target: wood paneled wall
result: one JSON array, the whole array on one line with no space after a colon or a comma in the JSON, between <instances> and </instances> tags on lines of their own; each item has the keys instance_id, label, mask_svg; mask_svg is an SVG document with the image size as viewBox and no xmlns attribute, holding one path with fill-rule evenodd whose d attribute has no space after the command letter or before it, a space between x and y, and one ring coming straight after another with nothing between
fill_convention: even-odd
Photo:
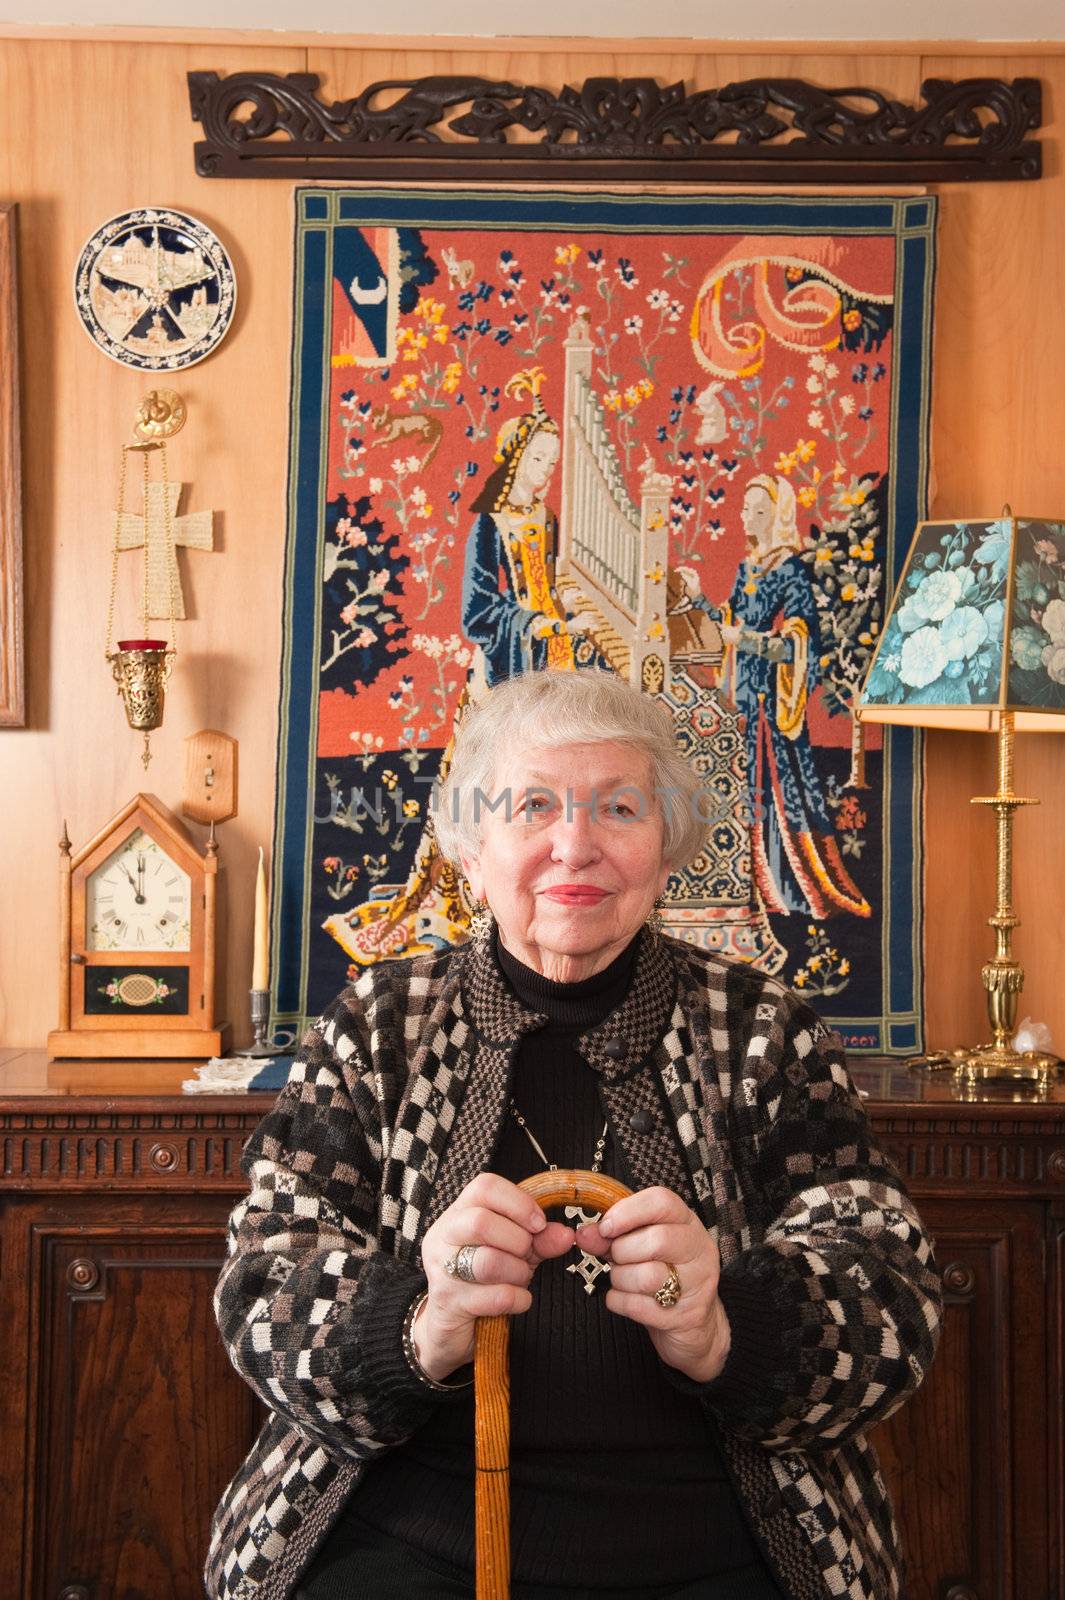
<instances>
[{"instance_id":1,"label":"wood paneled wall","mask_svg":"<svg viewBox=\"0 0 1065 1600\"><path fill-rule=\"evenodd\" d=\"M19 202L28 727L0 732L0 1042L38 1046L56 1021L57 844L64 820L77 847L141 786L178 809L184 735L211 725L240 740L240 815L220 830L223 893L221 1013L247 1043L254 862L272 823L284 528L292 211L291 186L278 181L207 182L194 176L186 71L316 70L336 97L380 78L471 71L554 86L589 75L639 72L706 88L738 77L776 75L873 85L910 100L925 77L1038 75L1044 81L1046 177L1036 184L948 186L942 192L934 390L934 513L995 512L1003 501L1045 514L1065 510L1065 475L1060 468L1065 358L1065 193L1056 110L1065 92L1065 56L1059 46L976 54L971 47L784 48L572 41L312 41L297 37L51 31L28 38L0 29L0 199ZM170 450L171 472L191 485L185 505L217 510L216 552L180 554L190 618L180 629L180 659L146 779L103 658L110 538L119 456L146 379L103 358L80 329L72 303L71 272L84 240L104 218L142 203L168 203L199 215L228 241L240 283L235 325L218 355L176 378L191 419ZM979 967L993 945L983 921L993 908L992 820L967 800L994 787L994 742L978 735L943 734L928 738L926 928L929 1042L943 1047L986 1035ZM1021 1011L1048 1020L1064 1053L1065 740L1035 735L1018 741L1017 786L1043 803L1017 820L1018 950L1028 970ZM120 593L134 606L134 562L125 562Z\"/></svg>"}]
</instances>

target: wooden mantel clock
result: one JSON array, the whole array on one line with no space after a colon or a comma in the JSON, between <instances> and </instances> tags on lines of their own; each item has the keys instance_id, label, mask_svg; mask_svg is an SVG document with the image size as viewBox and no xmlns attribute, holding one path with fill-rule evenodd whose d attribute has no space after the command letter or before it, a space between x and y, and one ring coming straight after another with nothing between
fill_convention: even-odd
<instances>
[{"instance_id":1,"label":"wooden mantel clock","mask_svg":"<svg viewBox=\"0 0 1065 1600\"><path fill-rule=\"evenodd\" d=\"M214 1026L217 847L213 833L202 856L180 821L154 796L142 793L137 795L73 858L65 827L61 842L60 1026L47 1037L51 1056L71 1058L204 1058L223 1053L229 1025Z\"/></svg>"}]
</instances>

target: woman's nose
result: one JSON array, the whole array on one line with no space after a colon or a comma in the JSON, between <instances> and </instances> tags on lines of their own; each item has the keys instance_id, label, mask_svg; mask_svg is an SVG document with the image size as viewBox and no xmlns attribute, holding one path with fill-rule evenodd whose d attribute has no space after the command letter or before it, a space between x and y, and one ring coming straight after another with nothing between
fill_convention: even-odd
<instances>
[{"instance_id":1,"label":"woman's nose","mask_svg":"<svg viewBox=\"0 0 1065 1600\"><path fill-rule=\"evenodd\" d=\"M560 814L552 830L552 858L569 865L576 866L598 859L601 854L595 822L588 810L575 803Z\"/></svg>"}]
</instances>

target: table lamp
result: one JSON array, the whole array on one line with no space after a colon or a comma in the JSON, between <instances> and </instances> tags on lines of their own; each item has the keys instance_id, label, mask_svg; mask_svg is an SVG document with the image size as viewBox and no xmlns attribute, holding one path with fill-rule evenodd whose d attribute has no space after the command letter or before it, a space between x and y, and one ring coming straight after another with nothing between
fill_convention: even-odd
<instances>
[{"instance_id":1,"label":"table lamp","mask_svg":"<svg viewBox=\"0 0 1065 1600\"><path fill-rule=\"evenodd\" d=\"M997 818L997 897L989 924L995 931L995 954L981 969L993 1039L988 1045L925 1058L927 1065L954 1066L966 1080L1002 1078L1047 1084L1061 1066L1057 1056L1013 1048L1018 998L1025 976L1012 951L1012 932L1020 924L1012 903L1012 835L1014 811L1039 801L1017 795L1013 788L1014 732L1065 730L1065 522L1014 516L1007 505L997 520L927 521L918 526L858 702L859 721L994 732L998 735L998 792L971 802L991 807Z\"/></svg>"}]
</instances>

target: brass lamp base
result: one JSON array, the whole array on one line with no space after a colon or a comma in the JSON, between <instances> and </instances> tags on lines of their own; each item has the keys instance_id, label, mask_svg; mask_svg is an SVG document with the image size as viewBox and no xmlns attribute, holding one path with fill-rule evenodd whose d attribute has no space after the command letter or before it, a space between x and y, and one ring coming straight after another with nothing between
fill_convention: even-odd
<instances>
[{"instance_id":1,"label":"brass lamp base","mask_svg":"<svg viewBox=\"0 0 1065 1600\"><path fill-rule=\"evenodd\" d=\"M1020 923L1012 905L1012 831L1015 811L1039 802L1014 792L1014 711L1003 709L999 715L998 744L998 787L994 796L975 797L971 803L992 808L997 818L996 907L988 921L996 936L995 955L983 965L981 974L993 1040L973 1050L951 1052L957 1078L968 1087L983 1081L1002 1080L1016 1084L1033 1084L1045 1091L1062 1065L1056 1056L1037 1051L1018 1052L1011 1043L1015 1034L1018 998L1024 985L1024 970L1012 954L1012 933Z\"/></svg>"},{"instance_id":2,"label":"brass lamp base","mask_svg":"<svg viewBox=\"0 0 1065 1600\"><path fill-rule=\"evenodd\" d=\"M967 1084L997 1080L1021 1084L1032 1084L1044 1089L1050 1086L1065 1063L1057 1056L1037 1051L1018 1052L1008 1045L1003 1048L990 1043L973 1049L958 1049L947 1052L933 1052L906 1060L907 1066L932 1072L953 1071L958 1080Z\"/></svg>"},{"instance_id":3,"label":"brass lamp base","mask_svg":"<svg viewBox=\"0 0 1065 1600\"><path fill-rule=\"evenodd\" d=\"M1047 1086L1056 1075L1060 1064L1058 1057L1038 1051L1019 1052L1008 1046L1004 1047L989 1045L965 1054L957 1069L958 1075L969 1082L995 1080L1018 1082L1030 1082Z\"/></svg>"}]
</instances>

